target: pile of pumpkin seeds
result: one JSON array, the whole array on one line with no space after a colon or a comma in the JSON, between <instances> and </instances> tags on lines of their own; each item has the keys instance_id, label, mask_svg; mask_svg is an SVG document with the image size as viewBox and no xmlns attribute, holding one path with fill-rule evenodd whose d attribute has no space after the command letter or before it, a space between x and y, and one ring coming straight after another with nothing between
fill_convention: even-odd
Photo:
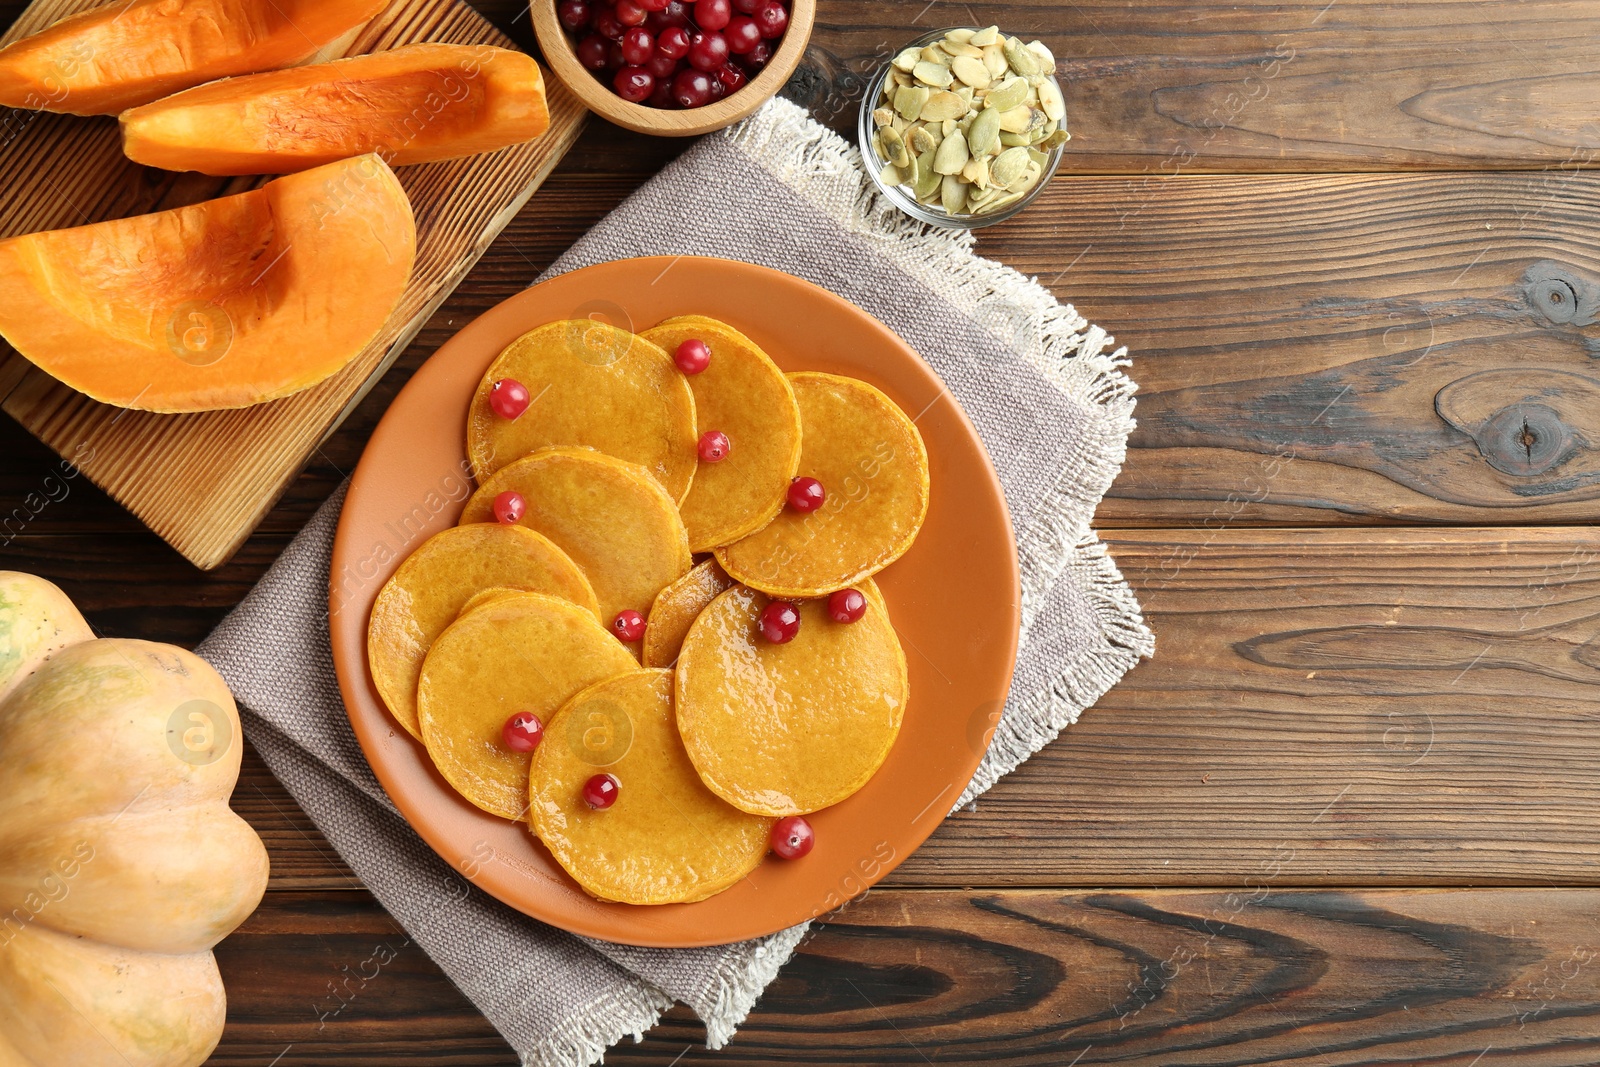
<instances>
[{"instance_id":1,"label":"pile of pumpkin seeds","mask_svg":"<svg viewBox=\"0 0 1600 1067\"><path fill-rule=\"evenodd\" d=\"M894 58L883 85L883 98L873 112L873 148L883 165L880 176L888 186L906 186L921 204L939 207L949 215L983 215L1000 211L1021 201L1041 180L1051 152L1070 138L1065 128L1065 102L1054 76L1056 58L1040 40L1025 44L992 26L985 29L953 29L933 45L907 48Z\"/></svg>"}]
</instances>

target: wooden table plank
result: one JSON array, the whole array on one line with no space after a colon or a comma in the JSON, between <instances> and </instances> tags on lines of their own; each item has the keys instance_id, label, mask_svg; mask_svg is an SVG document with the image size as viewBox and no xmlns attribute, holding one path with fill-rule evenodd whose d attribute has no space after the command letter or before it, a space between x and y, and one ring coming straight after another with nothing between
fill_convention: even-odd
<instances>
[{"instance_id":1,"label":"wooden table plank","mask_svg":"<svg viewBox=\"0 0 1600 1067\"><path fill-rule=\"evenodd\" d=\"M1600 890L1317 891L1282 888L1286 873L1232 892L876 891L843 910L804 943L728 1049L707 1054L700 1026L676 1010L639 1045L623 1042L608 1055L607 1063L752 1065L870 1063L1157 1064L1507 1064L1543 1067L1594 1063L1600 1052ZM517 1061L464 999L367 895L277 893L218 952L230 993L230 1021L214 1067L440 1064L509 1066Z\"/></svg>"},{"instance_id":2,"label":"wooden table plank","mask_svg":"<svg viewBox=\"0 0 1600 1067\"><path fill-rule=\"evenodd\" d=\"M1143 191L1138 182L1109 178L1058 179L1042 197L1039 220L995 227L1009 263L1041 278L1129 347L1140 392L1128 463L1098 515L1103 525L1426 522L1483 524L1591 521L1600 492L1600 373L1594 368L1600 345L1600 177L1554 171L1550 174L1388 175L1182 178Z\"/></svg>"},{"instance_id":3,"label":"wooden table plank","mask_svg":"<svg viewBox=\"0 0 1600 1067\"><path fill-rule=\"evenodd\" d=\"M1057 744L1049 747L936 834L891 880L907 886L1232 885L1289 849L1298 885L1595 884L1600 871L1600 737L1592 727L1600 711L1600 547L1584 529L1249 530L1116 532L1110 544L1158 635L1158 656L1136 669ZM180 559L121 575L115 546L79 536L21 538L4 560L60 581L102 632L193 643L246 587L222 581L229 571L191 581ZM251 760L234 802L273 847L274 886L347 888L352 878L262 765ZM261 566L279 549L257 537L249 565Z\"/></svg>"}]
</instances>

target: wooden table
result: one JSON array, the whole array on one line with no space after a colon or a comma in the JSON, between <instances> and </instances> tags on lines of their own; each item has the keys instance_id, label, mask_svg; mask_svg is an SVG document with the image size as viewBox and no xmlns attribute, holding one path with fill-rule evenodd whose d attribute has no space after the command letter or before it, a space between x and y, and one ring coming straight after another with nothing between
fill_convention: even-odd
<instances>
[{"instance_id":1,"label":"wooden table","mask_svg":"<svg viewBox=\"0 0 1600 1067\"><path fill-rule=\"evenodd\" d=\"M804 944L726 1052L705 1053L701 1028L680 1010L607 1063L844 1063L1577 1065L1600 1062L1600 540L1588 525L1600 503L1600 182L1587 172L1600 150L1600 4L1535 0L994 4L823 0L812 50L790 92L838 129L851 128L863 73L917 28L987 20L1042 36L1064 63L1075 139L1064 172L1031 211L982 235L979 250L1036 276L1131 348L1142 395L1129 460L1098 520L1158 635L1158 651L1066 734L939 833L883 886L832 917ZM218 950L232 1007L217 1065L515 1064L513 1053L367 894L252 754L234 802L269 843L275 873L263 908ZM461 324L518 290L680 148L596 125L228 567L200 575L93 489L78 482L0 547L0 563L59 581L102 632L194 644L235 604L355 462L376 421L408 375ZM56 460L7 421L0 429L0 514L40 488ZM335 1016L329 986L385 942L398 959ZM483 9L527 45L528 20L515 0L491 0ZM21 5L0 0L0 25Z\"/></svg>"}]
</instances>

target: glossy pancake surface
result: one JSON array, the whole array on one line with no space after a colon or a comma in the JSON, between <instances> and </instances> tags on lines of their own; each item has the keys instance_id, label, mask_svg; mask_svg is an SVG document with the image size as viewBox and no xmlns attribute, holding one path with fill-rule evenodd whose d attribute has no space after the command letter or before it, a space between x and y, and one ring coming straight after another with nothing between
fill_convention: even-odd
<instances>
[{"instance_id":1,"label":"glossy pancake surface","mask_svg":"<svg viewBox=\"0 0 1600 1067\"><path fill-rule=\"evenodd\" d=\"M491 521L494 501L501 492L516 491L523 496L527 508L518 523L545 535L576 563L595 591L601 620L607 623L626 608L647 614L660 591L691 569L692 557L676 505L658 483L638 467L589 449L557 448L533 454L499 471L469 499L462 517L462 523Z\"/></svg>"},{"instance_id":2,"label":"glossy pancake surface","mask_svg":"<svg viewBox=\"0 0 1600 1067\"><path fill-rule=\"evenodd\" d=\"M681 508L693 552L707 551L731 543L766 526L785 504L787 490L801 456L801 421L793 391L784 374L754 342L726 324L700 316L668 320L641 335L671 354L686 340L699 339L711 350L711 360L704 371L685 377L695 399L698 435L715 429L727 435L732 447L727 457L717 463L701 463Z\"/></svg>"},{"instance_id":3,"label":"glossy pancake surface","mask_svg":"<svg viewBox=\"0 0 1600 1067\"><path fill-rule=\"evenodd\" d=\"M856 379L808 371L789 376L802 415L803 436L799 475L819 479L827 493L823 507L807 514L786 507L764 529L715 552L719 562L734 580L780 597L817 597L852 585L886 567L910 548L926 517L929 499L929 465L921 435L906 414L878 389Z\"/></svg>"},{"instance_id":4,"label":"glossy pancake surface","mask_svg":"<svg viewBox=\"0 0 1600 1067\"><path fill-rule=\"evenodd\" d=\"M714 559L708 559L664 589L657 598L648 616L643 648L643 662L646 667L669 667L677 660L683 641L695 619L719 595L734 584Z\"/></svg>"},{"instance_id":5,"label":"glossy pancake surface","mask_svg":"<svg viewBox=\"0 0 1600 1067\"><path fill-rule=\"evenodd\" d=\"M375 687L398 723L420 740L416 703L417 685L424 658L436 638L485 590L502 589L545 593L565 599L598 616L598 604L591 586L575 563L549 539L530 529L493 523L476 523L445 530L424 541L406 560L382 588L373 607L368 632L368 656Z\"/></svg>"},{"instance_id":6,"label":"glossy pancake surface","mask_svg":"<svg viewBox=\"0 0 1600 1067\"><path fill-rule=\"evenodd\" d=\"M418 710L423 742L437 770L462 796L484 810L510 820L524 817L531 754L513 751L503 744L502 727L512 715L528 711L547 723L565 701L596 681L638 668L633 655L586 610L560 599L533 592L488 602L458 619L435 641L424 662L418 688Z\"/></svg>"},{"instance_id":7,"label":"glossy pancake surface","mask_svg":"<svg viewBox=\"0 0 1600 1067\"><path fill-rule=\"evenodd\" d=\"M588 318L549 323L526 334L505 349L483 377L470 405L467 423L468 456L479 484L499 470L536 450L557 446L583 446L641 466L664 486L675 503L685 498L698 465L695 401L684 377L666 351L632 333ZM488 401L494 382L507 378L517 380L529 390L529 408L513 421L496 416Z\"/></svg>"},{"instance_id":8,"label":"glossy pancake surface","mask_svg":"<svg viewBox=\"0 0 1600 1067\"><path fill-rule=\"evenodd\" d=\"M605 680L579 693L552 719L534 758L530 776L530 825L559 863L587 892L601 899L633 904L661 904L702 900L739 881L759 864L767 851L771 820L737 810L706 789L686 755L675 725L672 672L646 669ZM596 812L580 796L586 780L598 773L612 773L620 784L612 807Z\"/></svg>"},{"instance_id":9,"label":"glossy pancake surface","mask_svg":"<svg viewBox=\"0 0 1600 1067\"><path fill-rule=\"evenodd\" d=\"M857 586L868 599L868 610L856 623L840 624L829 618L825 600L799 603L800 632L788 643L774 644L760 635L756 623L769 598L742 586L728 590L702 613L691 628L677 663L679 731L692 761L707 787L741 810L771 816L809 813L845 800L867 782L885 760L899 732L909 695L907 663L876 585L869 579Z\"/></svg>"}]
</instances>

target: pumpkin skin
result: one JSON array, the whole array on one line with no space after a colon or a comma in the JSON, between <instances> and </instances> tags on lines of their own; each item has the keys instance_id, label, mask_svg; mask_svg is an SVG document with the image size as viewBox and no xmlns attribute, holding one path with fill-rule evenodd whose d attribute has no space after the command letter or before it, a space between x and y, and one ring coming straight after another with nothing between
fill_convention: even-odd
<instances>
[{"instance_id":1,"label":"pumpkin skin","mask_svg":"<svg viewBox=\"0 0 1600 1067\"><path fill-rule=\"evenodd\" d=\"M226 686L209 665L184 649L144 641L94 638L60 590L44 580L13 572L0 574L0 1067L198 1067L221 1037L227 1001L210 949L255 910L265 889L269 861L259 838L227 805L238 776L242 749L237 712ZM208 719L212 730L189 733Z\"/></svg>"},{"instance_id":2,"label":"pumpkin skin","mask_svg":"<svg viewBox=\"0 0 1600 1067\"><path fill-rule=\"evenodd\" d=\"M67 18L0 51L0 106L83 115L114 114L218 78L281 68L308 61L322 48L374 17L387 6L388 0L121 0Z\"/></svg>"},{"instance_id":3,"label":"pumpkin skin","mask_svg":"<svg viewBox=\"0 0 1600 1067\"><path fill-rule=\"evenodd\" d=\"M355 359L377 334L405 291L415 257L415 223L406 193L382 159L370 154L278 179L256 190L158 213L0 240L0 332L23 356L64 384L104 403L150 411L185 412L243 407L295 393L323 381Z\"/></svg>"},{"instance_id":4,"label":"pumpkin skin","mask_svg":"<svg viewBox=\"0 0 1600 1067\"><path fill-rule=\"evenodd\" d=\"M486 46L419 44L393 50L292 69L217 81L125 112L120 116L125 154L136 162L175 171L195 171L218 176L288 173L375 151L395 166L457 158L493 151L536 138L550 126L542 75L536 62L524 53Z\"/></svg>"}]
</instances>

